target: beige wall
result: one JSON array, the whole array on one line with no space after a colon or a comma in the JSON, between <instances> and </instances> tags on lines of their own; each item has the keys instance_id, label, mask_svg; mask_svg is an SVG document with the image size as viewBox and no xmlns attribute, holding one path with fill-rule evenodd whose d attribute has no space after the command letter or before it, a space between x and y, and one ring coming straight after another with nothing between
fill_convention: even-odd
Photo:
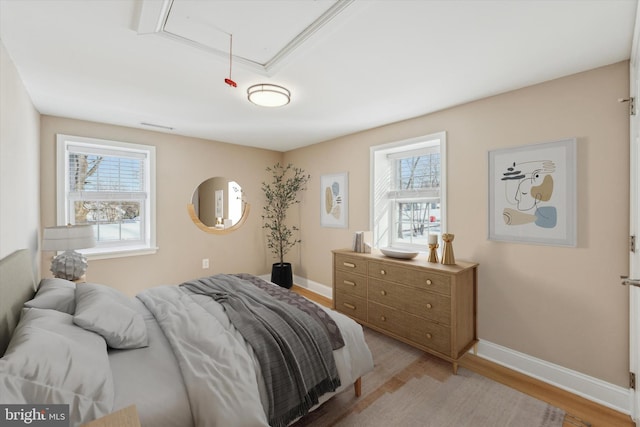
<instances>
[{"instance_id":1,"label":"beige wall","mask_svg":"<svg viewBox=\"0 0 640 427\"><path fill-rule=\"evenodd\" d=\"M48 116L43 116L41 122L41 219L43 227L56 225L55 150L57 133L151 145L156 146L157 168L157 254L101 260L90 260L86 280L114 286L132 296L146 288L163 284L177 284L189 279L219 273L247 272L254 274L263 274L270 271L271 260L266 252L260 217L263 201L259 183L268 178L264 169L282 158L282 153L227 144L223 143L110 125ZM215 176L232 178L242 185L246 200L250 205L251 213L241 229L227 235L214 235L203 232L192 223L187 211L194 190L202 181ZM203 258L210 258L210 269L204 271L200 265ZM53 253L44 252L43 265L49 266Z\"/></svg>"},{"instance_id":2,"label":"beige wall","mask_svg":"<svg viewBox=\"0 0 640 427\"><path fill-rule=\"evenodd\" d=\"M0 182L0 258L20 249L26 248L30 249L34 259L34 273L37 274L39 262L38 252L39 210L39 114L34 107L19 75L3 44L0 41L0 169L1 173Z\"/></svg>"},{"instance_id":3,"label":"beige wall","mask_svg":"<svg viewBox=\"0 0 640 427\"><path fill-rule=\"evenodd\" d=\"M628 62L623 62L478 101L421 117L285 153L285 162L292 162L312 175L307 194L294 220L301 222L303 242L298 250L288 256L296 275L331 286L331 249L350 246L353 231L369 229L369 146L442 131L447 131L448 159L448 231L455 234L454 249L456 258L479 262L479 334L480 338L624 387L628 380L628 290L620 286L619 275L628 273L629 193L629 118L626 105L616 101L629 93ZM576 136L578 144L578 248L569 248L487 241L488 150L563 139ZM349 172L349 229L320 228L319 178L324 173Z\"/></svg>"}]
</instances>

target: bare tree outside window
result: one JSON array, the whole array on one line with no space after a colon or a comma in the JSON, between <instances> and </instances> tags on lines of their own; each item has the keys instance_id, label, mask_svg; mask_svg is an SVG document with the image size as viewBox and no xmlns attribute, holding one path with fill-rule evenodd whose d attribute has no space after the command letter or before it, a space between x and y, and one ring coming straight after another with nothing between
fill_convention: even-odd
<instances>
[{"instance_id":1,"label":"bare tree outside window","mask_svg":"<svg viewBox=\"0 0 640 427\"><path fill-rule=\"evenodd\" d=\"M419 193L419 191L432 190L439 193L440 187L440 156L438 152L430 154L398 159L396 168L398 175L397 180L399 184L399 189L406 198L411 198L411 192ZM417 201L398 201L397 237L403 239L409 234L414 237L423 236L431 230L439 227L439 213L438 204L432 201L421 200Z\"/></svg>"},{"instance_id":2,"label":"bare tree outside window","mask_svg":"<svg viewBox=\"0 0 640 427\"><path fill-rule=\"evenodd\" d=\"M69 153L69 168L70 174L69 193L74 195L73 212L76 224L88 224L93 225L97 241L101 242L140 239L141 233L139 220L141 205L140 201L129 200L130 194L138 192L142 189L143 179L143 165L142 160L80 153Z\"/></svg>"}]
</instances>

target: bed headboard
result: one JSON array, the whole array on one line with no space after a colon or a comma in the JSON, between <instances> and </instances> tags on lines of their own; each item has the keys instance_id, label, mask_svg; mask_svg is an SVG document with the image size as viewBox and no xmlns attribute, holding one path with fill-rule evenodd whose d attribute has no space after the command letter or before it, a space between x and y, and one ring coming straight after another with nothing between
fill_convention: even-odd
<instances>
[{"instance_id":1,"label":"bed headboard","mask_svg":"<svg viewBox=\"0 0 640 427\"><path fill-rule=\"evenodd\" d=\"M31 257L28 249L23 249L15 252L0 260L0 356L4 354L12 334L19 321L22 308L24 303L33 297L36 289L36 283L33 276L33 270Z\"/></svg>"}]
</instances>

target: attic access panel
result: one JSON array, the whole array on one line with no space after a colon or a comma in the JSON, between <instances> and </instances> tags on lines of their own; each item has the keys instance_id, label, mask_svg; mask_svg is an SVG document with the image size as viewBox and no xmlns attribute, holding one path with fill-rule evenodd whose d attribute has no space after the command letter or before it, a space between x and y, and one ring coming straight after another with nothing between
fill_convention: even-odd
<instances>
[{"instance_id":1,"label":"attic access panel","mask_svg":"<svg viewBox=\"0 0 640 427\"><path fill-rule=\"evenodd\" d=\"M233 61L254 70L268 74L273 67L349 5L354 0L301 0L297 1L279 0L266 1L262 0L246 0L240 1L226 0L212 1L190 0L165 0L161 2L150 0L143 0L138 27L138 34L159 34L205 50L228 59L230 44L230 34L233 34Z\"/></svg>"}]
</instances>

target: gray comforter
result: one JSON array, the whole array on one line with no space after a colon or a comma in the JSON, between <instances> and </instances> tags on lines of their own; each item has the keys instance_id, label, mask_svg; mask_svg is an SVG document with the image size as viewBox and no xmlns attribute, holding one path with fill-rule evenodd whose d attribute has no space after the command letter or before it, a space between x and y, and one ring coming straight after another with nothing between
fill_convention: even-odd
<instances>
[{"instance_id":1,"label":"gray comforter","mask_svg":"<svg viewBox=\"0 0 640 427\"><path fill-rule=\"evenodd\" d=\"M270 404L261 364L258 359L257 353L230 320L224 306L207 295L194 294L179 286L160 286L143 291L137 297L151 314L160 328L177 361L184 385L176 383L174 392L179 393L179 389L185 390L189 404L187 410L192 417L194 425L199 427L228 426L265 427L269 425L268 409ZM341 391L362 375L372 369L373 363L360 326L344 316L322 307L342 333L345 345L332 353L342 385L335 391ZM120 372L117 368L114 372L120 392L117 408L136 402L141 410L148 399L141 399L139 387L131 387L131 382L136 382L130 370L126 369ZM171 401L161 404L163 408L157 408L159 399L154 399L157 413L184 411ZM157 426L155 414L142 413L143 425ZM122 357L137 357L140 352L125 352ZM145 369L149 361L136 361L136 365ZM318 399L320 404L334 393L326 393ZM150 390L143 395L157 396L156 390ZM161 350L154 343L149 342L156 352ZM127 359L125 365L130 366L132 361ZM187 425L170 423L166 425Z\"/></svg>"},{"instance_id":2,"label":"gray comforter","mask_svg":"<svg viewBox=\"0 0 640 427\"><path fill-rule=\"evenodd\" d=\"M181 288L193 294L208 296L223 306L231 322L240 332L254 350L261 367L268 399L267 415L270 425L276 427L285 426L293 420L307 413L310 408L318 403L318 398L325 393L333 391L341 385L332 352L332 347L325 329L313 318L290 304L274 299L264 291L234 276L221 274L184 283Z\"/></svg>"}]
</instances>

